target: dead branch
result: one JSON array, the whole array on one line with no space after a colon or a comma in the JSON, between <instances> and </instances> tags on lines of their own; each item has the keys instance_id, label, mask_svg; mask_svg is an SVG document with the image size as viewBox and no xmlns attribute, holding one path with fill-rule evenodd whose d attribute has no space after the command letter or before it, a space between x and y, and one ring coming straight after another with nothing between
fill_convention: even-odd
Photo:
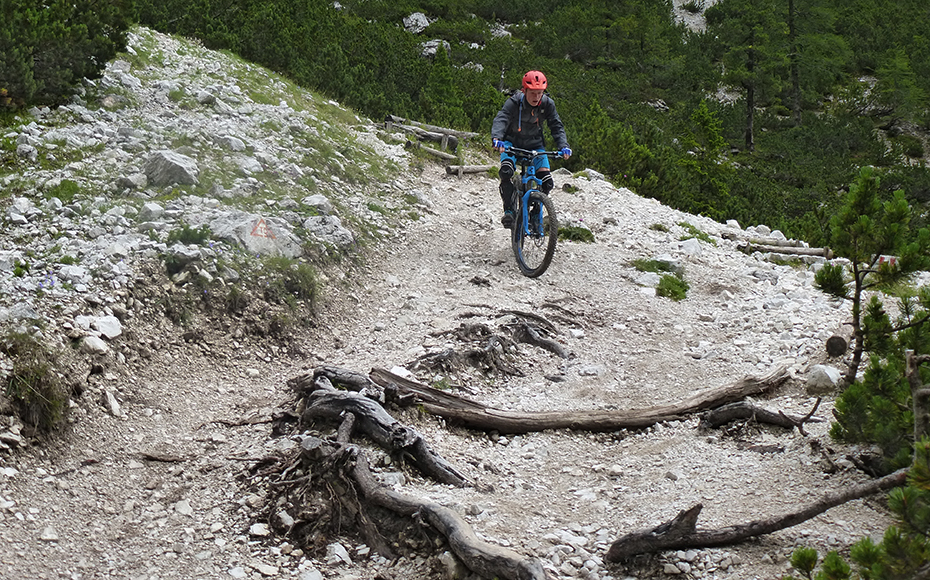
<instances>
[{"instance_id":1,"label":"dead branch","mask_svg":"<svg viewBox=\"0 0 930 580\"><path fill-rule=\"evenodd\" d=\"M713 409L704 414L698 428L716 428L722 425L736 420L751 419L761 423L770 424L790 429L802 426L806 422L823 422L823 419L815 418L810 414L805 417L792 416L779 411L772 411L757 405L751 401L746 400L730 403Z\"/></svg>"},{"instance_id":2,"label":"dead branch","mask_svg":"<svg viewBox=\"0 0 930 580\"><path fill-rule=\"evenodd\" d=\"M308 394L306 407L302 416L302 421L309 422L319 418L342 422L347 414L352 414L356 417L354 428L391 453L407 455L418 470L442 483L463 487L470 484L467 479L439 456L433 453L421 435L413 429L402 425L387 413L379 403L357 393L337 390L328 385L328 379L321 377L316 384L316 389Z\"/></svg>"},{"instance_id":3,"label":"dead branch","mask_svg":"<svg viewBox=\"0 0 930 580\"><path fill-rule=\"evenodd\" d=\"M628 534L615 541L606 553L606 561L619 562L635 555L670 550L714 547L739 543L749 538L772 533L804 522L836 506L905 484L908 469L902 469L887 476L836 492L828 492L819 500L795 512L714 530L696 530L697 519L704 505L699 503L687 510L680 512L675 518L654 528Z\"/></svg>"},{"instance_id":4,"label":"dead branch","mask_svg":"<svg viewBox=\"0 0 930 580\"><path fill-rule=\"evenodd\" d=\"M644 428L660 422L679 420L688 415L708 410L746 397L759 395L773 390L785 382L789 377L787 370L781 367L761 378L749 377L735 383L700 393L679 403L642 409L533 412L520 412L495 409L467 399L444 393L423 385L416 386L416 391L421 407L428 412L444 418L451 423L475 429L513 434L543 431L549 429L571 429L593 431L609 431ZM390 385L402 392L411 389L412 382L380 368L369 376L373 381L384 387Z\"/></svg>"},{"instance_id":5,"label":"dead branch","mask_svg":"<svg viewBox=\"0 0 930 580\"><path fill-rule=\"evenodd\" d=\"M554 340L545 338L539 333L535 327L525 322L520 322L514 332L514 339L519 342L531 344L544 349L562 358L569 358L569 354L561 344Z\"/></svg>"}]
</instances>

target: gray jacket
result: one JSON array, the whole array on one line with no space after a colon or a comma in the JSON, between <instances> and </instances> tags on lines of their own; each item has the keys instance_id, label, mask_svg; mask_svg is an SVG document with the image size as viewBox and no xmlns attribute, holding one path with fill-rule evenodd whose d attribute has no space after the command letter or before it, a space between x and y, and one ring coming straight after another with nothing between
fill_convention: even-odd
<instances>
[{"instance_id":1,"label":"gray jacket","mask_svg":"<svg viewBox=\"0 0 930 580\"><path fill-rule=\"evenodd\" d=\"M509 141L516 147L524 149L545 149L545 144L542 124L544 120L560 150L569 146L562 122L557 113L555 103L548 95L544 94L539 104L535 107L530 106L525 100L523 92L519 91L507 99L493 121L491 135L493 139Z\"/></svg>"}]
</instances>

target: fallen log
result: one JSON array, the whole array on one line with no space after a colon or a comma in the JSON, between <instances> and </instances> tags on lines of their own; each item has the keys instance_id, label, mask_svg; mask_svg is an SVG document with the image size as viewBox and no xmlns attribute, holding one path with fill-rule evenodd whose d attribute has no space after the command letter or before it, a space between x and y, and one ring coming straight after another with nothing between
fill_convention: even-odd
<instances>
[{"instance_id":1,"label":"fallen log","mask_svg":"<svg viewBox=\"0 0 930 580\"><path fill-rule=\"evenodd\" d=\"M737 248L741 251L748 254L755 252L768 253L773 253L804 256L821 256L827 259L832 259L834 253L828 248L815 248L787 246L762 245L750 243L737 245Z\"/></svg>"},{"instance_id":2,"label":"fallen log","mask_svg":"<svg viewBox=\"0 0 930 580\"><path fill-rule=\"evenodd\" d=\"M843 356L847 351L854 337L855 330L852 321L847 321L842 324L827 340L825 344L825 348L829 356L834 357Z\"/></svg>"},{"instance_id":3,"label":"fallen log","mask_svg":"<svg viewBox=\"0 0 930 580\"><path fill-rule=\"evenodd\" d=\"M441 150L451 149L454 152L458 145L458 138L447 133L433 132L418 127L402 124L392 124L387 128L395 127L407 133L416 135L418 139L431 141L440 143Z\"/></svg>"},{"instance_id":4,"label":"fallen log","mask_svg":"<svg viewBox=\"0 0 930 580\"><path fill-rule=\"evenodd\" d=\"M475 165L471 166L467 165L448 165L445 169L447 174L453 174L461 176L463 174L482 173L487 172L498 166L494 165Z\"/></svg>"},{"instance_id":5,"label":"fallen log","mask_svg":"<svg viewBox=\"0 0 930 580\"><path fill-rule=\"evenodd\" d=\"M451 154L424 146L417 142L407 141L405 144L405 148L410 149L418 149L440 158L447 160L453 160L457 159L456 155Z\"/></svg>"},{"instance_id":6,"label":"fallen log","mask_svg":"<svg viewBox=\"0 0 930 580\"><path fill-rule=\"evenodd\" d=\"M392 115L387 115L385 120L389 122L415 126L434 132L444 133L465 139L479 137L480 133L461 131L423 123L408 119Z\"/></svg>"},{"instance_id":7,"label":"fallen log","mask_svg":"<svg viewBox=\"0 0 930 580\"><path fill-rule=\"evenodd\" d=\"M745 524L730 526L714 530L696 530L697 519L704 506L699 503L687 510L683 510L673 519L653 528L628 534L615 541L608 550L605 559L610 562L619 562L636 555L662 551L695 548L707 548L735 544L756 536L768 534L800 524L836 506L906 484L907 469L901 469L887 476L836 492L828 492L819 500L797 511L765 519L755 520Z\"/></svg>"},{"instance_id":8,"label":"fallen log","mask_svg":"<svg viewBox=\"0 0 930 580\"><path fill-rule=\"evenodd\" d=\"M379 445L393 453L402 453L411 460L414 466L423 473L442 483L461 487L472 485L470 481L439 456L432 452L425 440L416 430L401 424L388 414L378 402L354 392L337 390L330 385L328 379L322 378L316 381L316 389L308 394L306 407L301 417L302 421L308 423L320 417L342 423L347 413L355 416L354 425L348 426L363 433ZM340 435L343 439L347 439L347 435L341 430Z\"/></svg>"},{"instance_id":9,"label":"fallen log","mask_svg":"<svg viewBox=\"0 0 930 580\"><path fill-rule=\"evenodd\" d=\"M398 376L383 369L375 369L369 375L372 380L383 387L396 389L401 392L415 392L421 408L430 413L442 417L450 423L474 429L512 434L544 431L550 429L568 429L592 431L610 431L645 428L661 422L681 420L687 416L751 396L757 396L774 390L789 378L789 374L783 366L763 377L747 377L735 383L712 389L675 404L642 409L529 412L510 411L492 408L470 400L449 394Z\"/></svg>"}]
</instances>

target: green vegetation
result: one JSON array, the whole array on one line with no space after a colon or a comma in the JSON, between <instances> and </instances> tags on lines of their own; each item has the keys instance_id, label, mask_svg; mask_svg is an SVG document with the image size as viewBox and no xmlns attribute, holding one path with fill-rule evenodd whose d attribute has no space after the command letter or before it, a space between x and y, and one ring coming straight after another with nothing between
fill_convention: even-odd
<instances>
[{"instance_id":1,"label":"green vegetation","mask_svg":"<svg viewBox=\"0 0 930 580\"><path fill-rule=\"evenodd\" d=\"M6 397L11 401L20 417L26 424L40 432L50 432L60 427L66 416L68 409L68 393L57 370L58 364L56 355L33 336L28 334L17 332L9 332L0 339L0 350L13 361L13 369L3 379Z\"/></svg>"},{"instance_id":2,"label":"green vegetation","mask_svg":"<svg viewBox=\"0 0 930 580\"><path fill-rule=\"evenodd\" d=\"M559 239L587 243L595 243L595 237L592 231L586 227L580 226L567 225L559 227Z\"/></svg>"},{"instance_id":3,"label":"green vegetation","mask_svg":"<svg viewBox=\"0 0 930 580\"><path fill-rule=\"evenodd\" d=\"M867 164L883 175L882 198L901 188L910 201L930 199L930 169L914 161L923 149L909 128L930 126L930 45L921 25L928 19L926 4L912 0L892 0L881 5L818 0L804 4L771 0L724 0L705 10L704 2L692 1L684 9L706 14L708 30L694 33L677 25L665 0L618 4L601 0L544 0L532 5L522 0L502 5L481 0L430 1L345 0L339 9L328 3L212 1L137 0L139 22L159 30L201 39L207 48L220 48L281 73L289 80L269 83L267 78L250 83L256 102L277 102L288 81L309 87L377 119L389 114L486 133L506 91L518 88L522 71L533 68L545 71L576 154L564 164L573 173L590 166L616 183L677 208L716 219L765 224L815 245L825 245L830 217L842 201L836 194ZM433 23L420 35L402 30L401 20L415 10L424 12ZM349 168L334 162L338 158L321 151L322 157L307 160L345 179ZM431 58L422 56L421 42L430 37L450 43ZM492 32L502 23L510 34L503 37ZM705 98L726 92L734 98L723 100Z\"/></svg>"},{"instance_id":4,"label":"green vegetation","mask_svg":"<svg viewBox=\"0 0 930 580\"><path fill-rule=\"evenodd\" d=\"M656 295L666 297L676 301L684 300L690 287L684 278L683 272L672 264L659 260L637 259L633 261L633 265L637 270L645 272L651 272L661 274L660 282L656 287Z\"/></svg>"},{"instance_id":5,"label":"green vegetation","mask_svg":"<svg viewBox=\"0 0 930 580\"><path fill-rule=\"evenodd\" d=\"M863 297L868 290L879 289L904 280L913 273L930 267L930 230L922 227L912 234L912 211L901 190L895 191L888 201L882 201L880 179L872 167L864 167L851 185L843 204L830 220L829 246L838 256L849 259L851 290L845 283L847 276L846 271L837 271L838 266L825 267L815 275L815 283L823 290L839 298L848 298L851 302L852 325L855 333L853 353L845 378L846 384L851 384L855 378L866 347L867 334L871 335L871 341L879 340L879 335L889 336L894 330L890 325L882 328L874 327L867 332L863 322ZM877 297L873 297L871 309L876 312L882 308Z\"/></svg>"},{"instance_id":6,"label":"green vegetation","mask_svg":"<svg viewBox=\"0 0 930 580\"><path fill-rule=\"evenodd\" d=\"M78 193L81 191L80 187L75 181L68 179L63 179L61 182L47 190L45 196L47 198L57 198L64 204L70 204Z\"/></svg>"},{"instance_id":7,"label":"green vegetation","mask_svg":"<svg viewBox=\"0 0 930 580\"><path fill-rule=\"evenodd\" d=\"M664 274L661 278L659 283L656 288L656 295L669 298L675 301L685 300L687 292L690 288L689 284L682 278L677 275L669 274Z\"/></svg>"},{"instance_id":8,"label":"green vegetation","mask_svg":"<svg viewBox=\"0 0 930 580\"><path fill-rule=\"evenodd\" d=\"M869 537L865 537L852 546L849 556L855 567L851 567L836 551L829 552L820 563L820 569L815 573L820 556L815 549L807 547L797 548L790 559L792 567L804 578L811 580L905 580L921 577L921 569L925 572L930 558L930 440L924 439L917 445L913 465L908 474L908 486L901 488L896 488L889 493L888 504L897 522L886 530L880 542L876 543ZM783 580L794 580L794 576L785 576Z\"/></svg>"},{"instance_id":9,"label":"green vegetation","mask_svg":"<svg viewBox=\"0 0 930 580\"><path fill-rule=\"evenodd\" d=\"M310 265L293 259L280 256L265 258L262 264L263 277L265 281L264 296L267 301L277 304L286 304L294 310L299 302L303 302L312 308L314 306L318 291L318 276L316 270Z\"/></svg>"},{"instance_id":10,"label":"green vegetation","mask_svg":"<svg viewBox=\"0 0 930 580\"><path fill-rule=\"evenodd\" d=\"M204 224L196 228L192 228L187 224L183 224L181 228L173 230L168 234L166 243L170 246L175 243L179 243L187 245L204 245L210 239L212 232L208 225Z\"/></svg>"},{"instance_id":11,"label":"green vegetation","mask_svg":"<svg viewBox=\"0 0 930 580\"><path fill-rule=\"evenodd\" d=\"M118 0L100 3L92 0L48 0L38 3L33 0L5 0L3 11L4 17L0 22L0 109L35 104L61 104L74 94L83 78L99 78L107 62L126 46L126 34L130 24L132 4L129 0Z\"/></svg>"},{"instance_id":12,"label":"green vegetation","mask_svg":"<svg viewBox=\"0 0 930 580\"><path fill-rule=\"evenodd\" d=\"M686 230L687 233L681 236L680 240L683 241L689 239L695 238L708 244L716 247L716 242L707 234L691 224L686 222L679 222L678 225Z\"/></svg>"}]
</instances>

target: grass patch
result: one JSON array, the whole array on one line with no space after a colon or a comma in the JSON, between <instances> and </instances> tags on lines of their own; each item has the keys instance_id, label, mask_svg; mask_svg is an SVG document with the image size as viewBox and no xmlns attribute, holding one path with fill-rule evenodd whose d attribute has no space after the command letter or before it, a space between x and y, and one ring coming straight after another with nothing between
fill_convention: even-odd
<instances>
[{"instance_id":1,"label":"grass patch","mask_svg":"<svg viewBox=\"0 0 930 580\"><path fill-rule=\"evenodd\" d=\"M57 357L34 337L24 333L11 332L0 340L0 350L13 361L13 369L3 380L6 394L23 422L38 431L48 433L60 427L66 417L68 409L68 393L57 371Z\"/></svg>"},{"instance_id":2,"label":"grass patch","mask_svg":"<svg viewBox=\"0 0 930 580\"><path fill-rule=\"evenodd\" d=\"M637 259L631 264L639 271L657 273L675 273L675 268L669 263L656 260Z\"/></svg>"},{"instance_id":3,"label":"grass patch","mask_svg":"<svg viewBox=\"0 0 930 580\"><path fill-rule=\"evenodd\" d=\"M559 239L587 243L595 243L595 237L592 231L587 228L579 226L563 226L559 228Z\"/></svg>"},{"instance_id":4,"label":"grass patch","mask_svg":"<svg viewBox=\"0 0 930 580\"><path fill-rule=\"evenodd\" d=\"M311 265L289 258L278 256L266 258L263 262L263 268L266 281L264 292L266 300L273 303L286 304L295 310L298 302L303 302L312 308L315 304L318 292L319 285L317 272Z\"/></svg>"},{"instance_id":5,"label":"grass patch","mask_svg":"<svg viewBox=\"0 0 930 580\"><path fill-rule=\"evenodd\" d=\"M70 204L73 200L75 196L81 192L81 188L75 181L68 179L63 179L60 183L48 189L45 194L45 199L57 198L64 204Z\"/></svg>"},{"instance_id":6,"label":"grass patch","mask_svg":"<svg viewBox=\"0 0 930 580\"><path fill-rule=\"evenodd\" d=\"M664 274L661 278L659 283L656 288L656 295L669 298L675 301L685 300L687 292L690 288L689 284L682 278L672 274Z\"/></svg>"},{"instance_id":7,"label":"grass patch","mask_svg":"<svg viewBox=\"0 0 930 580\"><path fill-rule=\"evenodd\" d=\"M181 228L173 230L168 234L166 243L170 246L175 243L179 243L187 245L204 245L210 239L212 232L207 224L205 224L197 228L191 228L188 224L183 224Z\"/></svg>"},{"instance_id":8,"label":"grass patch","mask_svg":"<svg viewBox=\"0 0 930 580\"><path fill-rule=\"evenodd\" d=\"M655 223L650 226L649 229L660 232L667 233L671 230L668 227L663 224L659 223Z\"/></svg>"},{"instance_id":9,"label":"grass patch","mask_svg":"<svg viewBox=\"0 0 930 580\"><path fill-rule=\"evenodd\" d=\"M707 234L691 224L687 222L679 222L678 225L686 230L687 233L680 237L680 242L692 238L696 238L708 244L716 247L716 242Z\"/></svg>"}]
</instances>

